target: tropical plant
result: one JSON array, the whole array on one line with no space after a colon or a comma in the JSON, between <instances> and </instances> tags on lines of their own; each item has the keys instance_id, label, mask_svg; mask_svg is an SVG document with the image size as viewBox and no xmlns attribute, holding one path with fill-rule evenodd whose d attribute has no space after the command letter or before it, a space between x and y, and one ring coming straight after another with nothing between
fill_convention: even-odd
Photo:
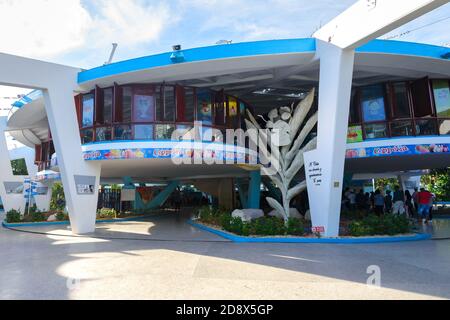
<instances>
[{"instance_id":1,"label":"tropical plant","mask_svg":"<svg viewBox=\"0 0 450 320\"><path fill-rule=\"evenodd\" d=\"M98 210L97 214L99 218L115 218L117 215L117 213L115 209L105 208L100 208L102 209Z\"/></svg>"},{"instance_id":2,"label":"tropical plant","mask_svg":"<svg viewBox=\"0 0 450 320\"><path fill-rule=\"evenodd\" d=\"M10 209L6 214L6 222L9 223L16 223L21 222L21 215L19 211L18 210Z\"/></svg>"},{"instance_id":3,"label":"tropical plant","mask_svg":"<svg viewBox=\"0 0 450 320\"><path fill-rule=\"evenodd\" d=\"M306 181L303 181L294 185L293 182L294 178L304 165L303 153L316 148L317 138L310 139L310 134L317 123L318 119L317 112L307 119L313 104L315 95L315 88L296 106L284 107L273 109L269 114L269 121L265 124L269 134L264 132L254 116L247 110L249 119L246 119L246 124L248 129L256 129L260 131L259 139L267 145L270 145L270 160L271 164L278 164L278 169L276 173L272 172L263 166L261 171L268 176L281 191L282 199L282 203L271 197L266 198L268 204L280 214L281 214L287 226L290 216L290 204L292 199L305 190L307 186ZM253 140L256 138L249 135L255 145L259 145Z\"/></svg>"},{"instance_id":4,"label":"tropical plant","mask_svg":"<svg viewBox=\"0 0 450 320\"><path fill-rule=\"evenodd\" d=\"M55 211L64 211L65 207L65 199L63 187L62 183L58 182L53 184L52 189L52 194L50 204L50 210Z\"/></svg>"},{"instance_id":5,"label":"tropical plant","mask_svg":"<svg viewBox=\"0 0 450 320\"><path fill-rule=\"evenodd\" d=\"M437 169L431 170L429 174L422 176L421 181L424 186L431 192L435 194L438 201L450 201L450 168L445 168L443 169Z\"/></svg>"}]
</instances>

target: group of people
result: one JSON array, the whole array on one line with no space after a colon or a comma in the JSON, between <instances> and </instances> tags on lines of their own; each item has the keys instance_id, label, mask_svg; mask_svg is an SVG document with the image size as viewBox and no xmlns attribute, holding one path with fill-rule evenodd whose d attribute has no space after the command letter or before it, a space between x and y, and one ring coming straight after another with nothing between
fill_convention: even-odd
<instances>
[{"instance_id":1,"label":"group of people","mask_svg":"<svg viewBox=\"0 0 450 320\"><path fill-rule=\"evenodd\" d=\"M435 196L424 188L420 188L420 192L416 187L412 195L408 189L404 192L397 186L396 186L393 193L389 189L384 196L378 188L375 192L367 193L369 192L364 193L362 189L357 192L349 188L344 191L342 204L345 208L351 211L356 210L364 210L371 211L380 216L386 213L399 214L404 214L410 217L412 217L417 214L419 219L421 218L423 223L427 223L432 221L432 212L434 197Z\"/></svg>"}]
</instances>

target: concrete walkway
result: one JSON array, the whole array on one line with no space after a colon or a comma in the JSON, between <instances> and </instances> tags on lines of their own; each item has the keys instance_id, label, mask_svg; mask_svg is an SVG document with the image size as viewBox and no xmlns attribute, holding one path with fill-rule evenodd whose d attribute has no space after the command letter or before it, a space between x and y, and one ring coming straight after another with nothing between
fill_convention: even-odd
<instances>
[{"instance_id":1,"label":"concrete walkway","mask_svg":"<svg viewBox=\"0 0 450 320\"><path fill-rule=\"evenodd\" d=\"M0 229L0 299L351 299L419 299L450 298L450 240L364 245L292 244L234 244L186 225L183 219L177 219L172 216L134 223L100 225L95 236L106 235L116 238L111 240L88 237L68 237L66 228L56 227L48 229L53 235L43 235L17 232L4 229ZM381 289L367 285L367 267L376 265L381 270ZM176 241L159 241L168 234ZM140 240L128 240L130 236L143 238Z\"/></svg>"}]
</instances>

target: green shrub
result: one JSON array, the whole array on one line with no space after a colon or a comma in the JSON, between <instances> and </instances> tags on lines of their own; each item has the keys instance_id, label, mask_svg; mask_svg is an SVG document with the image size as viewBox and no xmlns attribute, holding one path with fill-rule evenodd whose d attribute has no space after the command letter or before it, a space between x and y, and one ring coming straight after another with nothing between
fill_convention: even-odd
<instances>
[{"instance_id":1,"label":"green shrub","mask_svg":"<svg viewBox=\"0 0 450 320\"><path fill-rule=\"evenodd\" d=\"M107 208L103 208L99 210L98 210L97 214L98 218L115 218L117 215L117 213L115 209Z\"/></svg>"},{"instance_id":2,"label":"green shrub","mask_svg":"<svg viewBox=\"0 0 450 320\"><path fill-rule=\"evenodd\" d=\"M247 227L244 230L244 226L245 222L239 217L231 217L229 221L228 227L229 228L224 230L240 235L245 235L242 233L249 231Z\"/></svg>"},{"instance_id":3,"label":"green shrub","mask_svg":"<svg viewBox=\"0 0 450 320\"><path fill-rule=\"evenodd\" d=\"M16 223L21 222L21 215L19 211L12 209L13 210L9 210L6 214L6 222L9 223Z\"/></svg>"},{"instance_id":4,"label":"green shrub","mask_svg":"<svg viewBox=\"0 0 450 320\"><path fill-rule=\"evenodd\" d=\"M30 211L30 215L33 222L41 222L46 221L46 218L43 212L42 212L37 209Z\"/></svg>"},{"instance_id":5,"label":"green shrub","mask_svg":"<svg viewBox=\"0 0 450 320\"><path fill-rule=\"evenodd\" d=\"M56 215L56 219L59 221L65 221L69 220L69 216L66 214L62 212L58 212Z\"/></svg>"},{"instance_id":6,"label":"green shrub","mask_svg":"<svg viewBox=\"0 0 450 320\"><path fill-rule=\"evenodd\" d=\"M286 228L283 220L279 218L275 217L263 217L251 221L250 224L251 234L260 235L284 235L286 232Z\"/></svg>"},{"instance_id":7,"label":"green shrub","mask_svg":"<svg viewBox=\"0 0 450 320\"><path fill-rule=\"evenodd\" d=\"M349 228L350 235L355 236L389 235L402 234L411 232L411 226L409 220L405 216L401 215L386 214L386 215L379 217L375 215L371 215L363 219L358 221L354 221L350 223Z\"/></svg>"},{"instance_id":8,"label":"green shrub","mask_svg":"<svg viewBox=\"0 0 450 320\"><path fill-rule=\"evenodd\" d=\"M305 231L305 227L303 222L301 219L295 218L289 218L288 222L287 223L286 233L289 235L293 235L300 236L304 235Z\"/></svg>"},{"instance_id":9,"label":"green shrub","mask_svg":"<svg viewBox=\"0 0 450 320\"><path fill-rule=\"evenodd\" d=\"M201 207L198 211L198 216L200 220L201 221L209 224L218 225L222 225L223 220L226 220L231 218L231 217L230 213L223 209L216 209L209 206L203 206L205 207Z\"/></svg>"}]
</instances>

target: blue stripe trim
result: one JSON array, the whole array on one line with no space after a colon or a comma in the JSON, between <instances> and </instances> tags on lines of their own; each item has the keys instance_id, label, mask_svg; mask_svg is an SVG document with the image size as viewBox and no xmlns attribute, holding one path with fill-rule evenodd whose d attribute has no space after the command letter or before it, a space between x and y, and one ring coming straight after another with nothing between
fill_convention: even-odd
<instances>
[{"instance_id":1,"label":"blue stripe trim","mask_svg":"<svg viewBox=\"0 0 450 320\"><path fill-rule=\"evenodd\" d=\"M272 40L252 42L248 42L225 45L220 45L182 50L184 57L183 62L195 62L219 59L244 57L275 54L301 53L316 52L316 40L313 38ZM172 52L165 53L128 60L110 64L83 71L78 74L78 83L80 84L97 79L124 73L171 65L175 63L170 59ZM408 55L432 58L446 60L443 55L450 53L450 48L425 44L409 42L386 40L373 40L365 45L356 49L357 52Z\"/></svg>"},{"instance_id":2,"label":"blue stripe trim","mask_svg":"<svg viewBox=\"0 0 450 320\"><path fill-rule=\"evenodd\" d=\"M28 94L17 101L16 101L10 105L17 108L21 108L25 105L30 103L33 102L33 101L43 97L43 92L40 90L33 90Z\"/></svg>"},{"instance_id":3,"label":"blue stripe trim","mask_svg":"<svg viewBox=\"0 0 450 320\"><path fill-rule=\"evenodd\" d=\"M356 49L356 52L373 53L378 53L415 56L426 57L438 59L447 60L447 59L442 58L443 55L450 52L450 48L426 44L411 42L398 41L388 40L381 40L377 39L369 42L361 47Z\"/></svg>"},{"instance_id":4,"label":"blue stripe trim","mask_svg":"<svg viewBox=\"0 0 450 320\"><path fill-rule=\"evenodd\" d=\"M214 234L237 243L300 243L329 244L361 244L384 243L430 240L432 238L431 234L422 234L418 233L413 236L404 236L382 237L371 237L349 238L315 238L287 237L283 238L257 237L247 237L235 235L208 227L204 225L196 223L192 220L188 220L187 223L192 226L197 228Z\"/></svg>"},{"instance_id":5,"label":"blue stripe trim","mask_svg":"<svg viewBox=\"0 0 450 320\"><path fill-rule=\"evenodd\" d=\"M197 48L182 50L184 57L184 63L230 58L274 54L280 54L310 52L315 52L316 48L316 44L315 39L309 38L303 39L272 40L240 43L225 45L219 45ZM165 53L133 59L107 65L80 72L78 76L78 84L97 79L129 72L158 67L167 66L175 63L170 59L172 52Z\"/></svg>"}]
</instances>

